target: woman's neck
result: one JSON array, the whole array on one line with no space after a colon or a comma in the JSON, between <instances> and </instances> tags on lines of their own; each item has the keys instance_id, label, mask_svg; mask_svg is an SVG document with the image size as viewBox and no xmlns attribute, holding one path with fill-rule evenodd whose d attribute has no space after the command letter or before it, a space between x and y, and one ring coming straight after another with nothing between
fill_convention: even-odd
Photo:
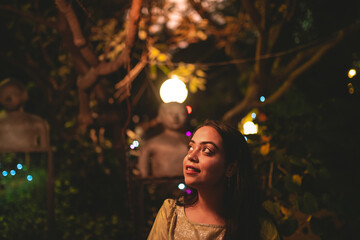
<instances>
[{"instance_id":1,"label":"woman's neck","mask_svg":"<svg viewBox=\"0 0 360 240\"><path fill-rule=\"evenodd\" d=\"M223 206L223 187L217 189L198 189L198 198L197 202L193 205L185 209L186 214L189 219L194 222L208 224L221 225L225 225L224 211Z\"/></svg>"}]
</instances>

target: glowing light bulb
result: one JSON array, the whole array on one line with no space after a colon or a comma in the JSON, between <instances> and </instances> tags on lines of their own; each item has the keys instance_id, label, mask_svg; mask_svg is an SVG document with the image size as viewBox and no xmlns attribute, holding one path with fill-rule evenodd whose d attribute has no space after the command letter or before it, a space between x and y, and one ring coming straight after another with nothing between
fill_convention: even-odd
<instances>
[{"instance_id":1,"label":"glowing light bulb","mask_svg":"<svg viewBox=\"0 0 360 240\"><path fill-rule=\"evenodd\" d=\"M138 147L139 146L139 142L136 140L134 140L132 144L134 147Z\"/></svg>"},{"instance_id":2,"label":"glowing light bulb","mask_svg":"<svg viewBox=\"0 0 360 240\"><path fill-rule=\"evenodd\" d=\"M165 103L172 102L177 102L181 103L184 102L187 97L188 93L188 91L184 82L180 80L177 76L173 76L172 78L165 81L162 85L160 89L160 94L161 98Z\"/></svg>"},{"instance_id":3,"label":"glowing light bulb","mask_svg":"<svg viewBox=\"0 0 360 240\"><path fill-rule=\"evenodd\" d=\"M181 190L185 189L185 184L184 183L180 183L178 186L179 189Z\"/></svg>"},{"instance_id":4,"label":"glowing light bulb","mask_svg":"<svg viewBox=\"0 0 360 240\"><path fill-rule=\"evenodd\" d=\"M254 120L256 117L256 113L252 112L254 113L251 113L251 116Z\"/></svg>"},{"instance_id":5,"label":"glowing light bulb","mask_svg":"<svg viewBox=\"0 0 360 240\"><path fill-rule=\"evenodd\" d=\"M356 74L356 70L354 69L350 69L348 72L348 76L349 78L353 78Z\"/></svg>"},{"instance_id":6,"label":"glowing light bulb","mask_svg":"<svg viewBox=\"0 0 360 240\"><path fill-rule=\"evenodd\" d=\"M243 127L244 129L244 134L248 135L249 134L256 134L258 132L258 128L256 124L255 124L251 121L247 121L249 122L244 123Z\"/></svg>"},{"instance_id":7,"label":"glowing light bulb","mask_svg":"<svg viewBox=\"0 0 360 240\"><path fill-rule=\"evenodd\" d=\"M17 163L17 169L21 170L23 167L23 165L19 163L18 165Z\"/></svg>"},{"instance_id":8,"label":"glowing light bulb","mask_svg":"<svg viewBox=\"0 0 360 240\"><path fill-rule=\"evenodd\" d=\"M132 143L130 146L130 150L131 148L132 150L136 148L135 147Z\"/></svg>"},{"instance_id":9,"label":"glowing light bulb","mask_svg":"<svg viewBox=\"0 0 360 240\"><path fill-rule=\"evenodd\" d=\"M187 131L186 134L186 136L190 137L191 136L191 132L189 131Z\"/></svg>"},{"instance_id":10,"label":"glowing light bulb","mask_svg":"<svg viewBox=\"0 0 360 240\"><path fill-rule=\"evenodd\" d=\"M7 176L8 174L8 172L7 171L3 171L2 174L3 176Z\"/></svg>"},{"instance_id":11,"label":"glowing light bulb","mask_svg":"<svg viewBox=\"0 0 360 240\"><path fill-rule=\"evenodd\" d=\"M10 173L13 177L16 173L16 171L15 170L11 170Z\"/></svg>"},{"instance_id":12,"label":"glowing light bulb","mask_svg":"<svg viewBox=\"0 0 360 240\"><path fill-rule=\"evenodd\" d=\"M33 179L32 175L27 175L27 179L28 181L32 181Z\"/></svg>"},{"instance_id":13,"label":"glowing light bulb","mask_svg":"<svg viewBox=\"0 0 360 240\"><path fill-rule=\"evenodd\" d=\"M261 96L260 99L261 102L265 102L265 97L263 96Z\"/></svg>"},{"instance_id":14,"label":"glowing light bulb","mask_svg":"<svg viewBox=\"0 0 360 240\"><path fill-rule=\"evenodd\" d=\"M186 193L189 194L191 194L191 190L190 189L186 189Z\"/></svg>"}]
</instances>

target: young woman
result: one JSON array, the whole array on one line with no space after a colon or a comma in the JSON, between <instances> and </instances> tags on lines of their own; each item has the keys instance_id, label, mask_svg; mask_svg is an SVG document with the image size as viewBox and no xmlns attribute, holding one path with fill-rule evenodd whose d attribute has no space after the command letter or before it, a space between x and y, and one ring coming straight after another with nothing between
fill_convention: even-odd
<instances>
[{"instance_id":1,"label":"young woman","mask_svg":"<svg viewBox=\"0 0 360 240\"><path fill-rule=\"evenodd\" d=\"M179 239L184 240L213 239L275 240L280 238L276 228L272 221L263 215L258 201L253 176L253 168L249 151L246 141L240 132L224 123L212 121L207 121L196 130L189 144L188 152L183 161L183 171L188 195L176 200L166 199L158 213L148 239Z\"/></svg>"}]
</instances>

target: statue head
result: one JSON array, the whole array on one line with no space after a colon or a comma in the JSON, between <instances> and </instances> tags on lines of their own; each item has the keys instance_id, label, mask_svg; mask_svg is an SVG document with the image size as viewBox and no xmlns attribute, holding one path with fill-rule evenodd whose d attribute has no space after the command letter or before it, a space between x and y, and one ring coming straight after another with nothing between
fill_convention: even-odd
<instances>
[{"instance_id":1,"label":"statue head","mask_svg":"<svg viewBox=\"0 0 360 240\"><path fill-rule=\"evenodd\" d=\"M11 112L18 111L22 109L23 105L27 100L28 99L28 95L25 86L19 81L15 79L13 79L7 78L0 83L0 105L2 105L7 112Z\"/></svg>"},{"instance_id":2,"label":"statue head","mask_svg":"<svg viewBox=\"0 0 360 240\"><path fill-rule=\"evenodd\" d=\"M163 103L160 107L158 117L158 121L163 125L165 129L168 129L177 131L181 129L184 125L186 121L187 117L186 109L184 105L180 103L176 102L171 102L169 103Z\"/></svg>"}]
</instances>

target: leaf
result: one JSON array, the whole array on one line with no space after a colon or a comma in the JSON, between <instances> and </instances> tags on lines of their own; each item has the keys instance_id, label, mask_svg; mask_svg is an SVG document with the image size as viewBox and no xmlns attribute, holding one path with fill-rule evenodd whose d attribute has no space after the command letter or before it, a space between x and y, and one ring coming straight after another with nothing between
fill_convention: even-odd
<instances>
[{"instance_id":1,"label":"leaf","mask_svg":"<svg viewBox=\"0 0 360 240\"><path fill-rule=\"evenodd\" d=\"M152 79L156 79L157 75L157 69L156 65L150 65L150 78Z\"/></svg>"},{"instance_id":2,"label":"leaf","mask_svg":"<svg viewBox=\"0 0 360 240\"><path fill-rule=\"evenodd\" d=\"M207 74L203 71L199 69L195 71L196 75L199 77L205 77L206 75Z\"/></svg>"},{"instance_id":3,"label":"leaf","mask_svg":"<svg viewBox=\"0 0 360 240\"><path fill-rule=\"evenodd\" d=\"M279 225L279 230L281 235L288 236L292 235L297 229L298 227L298 223L296 219L292 218L288 218L288 219L281 221Z\"/></svg>"},{"instance_id":4,"label":"leaf","mask_svg":"<svg viewBox=\"0 0 360 240\"><path fill-rule=\"evenodd\" d=\"M269 200L265 201L262 204L266 211L274 217L277 218L277 217L281 217L281 210L280 210L281 208L279 203L277 202L273 202Z\"/></svg>"},{"instance_id":5,"label":"leaf","mask_svg":"<svg viewBox=\"0 0 360 240\"><path fill-rule=\"evenodd\" d=\"M292 176L291 177L290 175L285 177L285 186L286 190L287 190L291 193L298 193L300 190L300 186L294 182Z\"/></svg>"},{"instance_id":6,"label":"leaf","mask_svg":"<svg viewBox=\"0 0 360 240\"><path fill-rule=\"evenodd\" d=\"M300 175L296 174L295 173L292 177L293 181L294 182L298 185L301 186L302 182L302 177Z\"/></svg>"},{"instance_id":7,"label":"leaf","mask_svg":"<svg viewBox=\"0 0 360 240\"><path fill-rule=\"evenodd\" d=\"M58 72L59 76L63 77L69 74L70 72L70 68L67 66L61 66L58 70Z\"/></svg>"},{"instance_id":8,"label":"leaf","mask_svg":"<svg viewBox=\"0 0 360 240\"><path fill-rule=\"evenodd\" d=\"M303 197L299 197L297 203L299 210L303 212L303 213L312 214L318 211L318 204L317 200L314 195L306 191Z\"/></svg>"},{"instance_id":9,"label":"leaf","mask_svg":"<svg viewBox=\"0 0 360 240\"><path fill-rule=\"evenodd\" d=\"M167 56L166 55L161 53L161 55L160 53L157 57L157 60L161 62L165 62L167 60Z\"/></svg>"},{"instance_id":10,"label":"leaf","mask_svg":"<svg viewBox=\"0 0 360 240\"><path fill-rule=\"evenodd\" d=\"M203 78L201 78L195 77L194 76L190 78L189 83L189 88L190 92L195 93L196 93L198 89L204 91L206 89L205 82L206 84L206 80Z\"/></svg>"},{"instance_id":11,"label":"leaf","mask_svg":"<svg viewBox=\"0 0 360 240\"><path fill-rule=\"evenodd\" d=\"M150 47L149 51L150 55L150 59L155 59L160 53L160 52L157 48L153 47Z\"/></svg>"},{"instance_id":12,"label":"leaf","mask_svg":"<svg viewBox=\"0 0 360 240\"><path fill-rule=\"evenodd\" d=\"M260 148L260 151L261 155L265 156L268 155L268 154L270 150L270 144L268 141L265 145L264 143Z\"/></svg>"}]
</instances>

